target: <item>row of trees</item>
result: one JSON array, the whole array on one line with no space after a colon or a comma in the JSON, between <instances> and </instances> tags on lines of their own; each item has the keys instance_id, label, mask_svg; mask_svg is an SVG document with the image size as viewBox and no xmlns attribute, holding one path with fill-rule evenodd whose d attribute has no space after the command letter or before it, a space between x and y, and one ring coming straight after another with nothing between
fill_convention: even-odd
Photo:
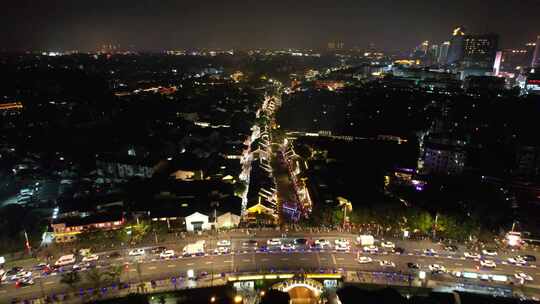
<instances>
[{"instance_id":1,"label":"row of trees","mask_svg":"<svg viewBox=\"0 0 540 304\"><path fill-rule=\"evenodd\" d=\"M95 268L90 269L84 273L84 283L95 289L99 288L106 285L116 284L120 283L121 275L123 270L122 266L112 266L103 271L99 269ZM83 280L79 272L73 271L62 274L60 282L68 286L72 289L76 289Z\"/></svg>"},{"instance_id":2,"label":"row of trees","mask_svg":"<svg viewBox=\"0 0 540 304\"><path fill-rule=\"evenodd\" d=\"M124 228L120 229L104 231L103 230L87 231L77 236L79 245L84 247L85 246L94 247L98 245L103 247L108 248L120 245L124 245L128 244L133 245L141 242L150 231L151 226L141 220L138 224L130 225Z\"/></svg>"},{"instance_id":3,"label":"row of trees","mask_svg":"<svg viewBox=\"0 0 540 304\"><path fill-rule=\"evenodd\" d=\"M372 207L352 207L345 204L341 206L320 205L315 208L309 219L305 223L306 225L317 226L327 226L334 227L343 225L344 221L344 215L347 216L347 224L359 229L373 233L378 234L400 235L405 231L419 235L430 236L435 232L436 235L441 237L459 240L464 240L469 239L472 235L478 237L481 233L480 227L471 217L459 218L445 214L432 214L419 208L411 207L406 207L393 204L383 204Z\"/></svg>"}]
</instances>

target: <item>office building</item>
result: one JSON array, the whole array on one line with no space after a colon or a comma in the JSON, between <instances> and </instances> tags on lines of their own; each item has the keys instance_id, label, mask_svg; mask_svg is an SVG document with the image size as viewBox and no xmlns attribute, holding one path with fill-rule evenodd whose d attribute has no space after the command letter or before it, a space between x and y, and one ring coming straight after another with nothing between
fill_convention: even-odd
<instances>
[{"instance_id":1,"label":"office building","mask_svg":"<svg viewBox=\"0 0 540 304\"><path fill-rule=\"evenodd\" d=\"M344 48L344 42L340 41L330 41L332 42L328 42L327 46L328 50L343 50Z\"/></svg>"},{"instance_id":2,"label":"office building","mask_svg":"<svg viewBox=\"0 0 540 304\"><path fill-rule=\"evenodd\" d=\"M483 69L487 69L491 70L493 66L498 48L498 35L494 34L485 34L481 35L463 35L462 57L460 67L466 69L470 68Z\"/></svg>"},{"instance_id":3,"label":"office building","mask_svg":"<svg viewBox=\"0 0 540 304\"><path fill-rule=\"evenodd\" d=\"M513 73L517 73L523 70L531 65L533 55L534 51L534 43L527 43L524 48L514 49L506 49L501 51L500 70L502 72Z\"/></svg>"},{"instance_id":4,"label":"office building","mask_svg":"<svg viewBox=\"0 0 540 304\"><path fill-rule=\"evenodd\" d=\"M442 65L447 63L447 60L450 47L450 41L446 41L441 44L440 43L439 50L437 59L437 63Z\"/></svg>"},{"instance_id":5,"label":"office building","mask_svg":"<svg viewBox=\"0 0 540 304\"><path fill-rule=\"evenodd\" d=\"M460 70L475 70L488 72L492 71L498 46L498 35L494 34L466 34L463 27L459 26L454 29L452 35L450 42L446 63Z\"/></svg>"},{"instance_id":6,"label":"office building","mask_svg":"<svg viewBox=\"0 0 540 304\"><path fill-rule=\"evenodd\" d=\"M533 58L531 62L531 65L533 68L540 67L540 34L537 38L535 45L533 56Z\"/></svg>"},{"instance_id":7,"label":"office building","mask_svg":"<svg viewBox=\"0 0 540 304\"><path fill-rule=\"evenodd\" d=\"M450 65L454 65L459 63L463 56L463 42L465 34L463 26L459 26L453 30L452 36L450 42L449 49L447 57L447 61L446 63Z\"/></svg>"}]
</instances>

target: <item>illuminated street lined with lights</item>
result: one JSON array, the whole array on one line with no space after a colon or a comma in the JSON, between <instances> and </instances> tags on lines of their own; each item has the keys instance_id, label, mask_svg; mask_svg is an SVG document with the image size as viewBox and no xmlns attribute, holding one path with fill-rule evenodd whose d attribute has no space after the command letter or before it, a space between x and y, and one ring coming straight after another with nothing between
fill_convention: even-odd
<instances>
[{"instance_id":1,"label":"illuminated street lined with lights","mask_svg":"<svg viewBox=\"0 0 540 304\"><path fill-rule=\"evenodd\" d=\"M128 256L126 251L118 258L106 258L110 253L101 253L96 267L105 268L110 265L124 265L126 270L122 277L138 280L136 264L141 262L141 280L161 280L180 276L185 278L188 270L193 269L195 276L202 277L213 274L230 276L235 273L302 273L337 273L361 282L385 282L389 284L403 284L407 282L409 273L418 286L425 286L418 278L421 272L426 273L430 288L442 288L466 282L473 284L506 287L510 282L521 284L514 275L518 273L524 273L532 276L532 281L522 282L527 286L539 288L540 272L535 263L528 263L522 266L509 264L508 259L517 254L499 253L494 257L481 256L496 262L496 269L480 267L480 259L465 258L461 247L453 253L436 244L431 248L418 248L418 244L429 244L429 242L395 241L396 248L402 248L403 254L393 253L391 248L377 247L379 254L366 253L361 246L355 245L356 240L348 234L340 237L325 237L332 246L324 249L310 246L317 238L313 236L303 245L294 245L295 241L303 243L302 239L280 239L281 244L293 244L295 249L285 250L279 245L267 245L269 238L232 239L231 250L232 254L214 254L218 241L208 241L205 256L189 257L178 256L163 259L157 254L150 253L151 248L145 248L145 253L139 257ZM15 298L31 298L41 295L40 286L46 286L48 292L58 293L66 288L59 283L59 276L54 274L42 275L35 273L34 278L37 284L16 288L11 284L4 284L0 290L0 297L6 299ZM350 242L351 250L344 252L337 252L334 245L337 240ZM406 276L400 280L377 273L392 273ZM438 273L432 269L435 264L443 267L445 271ZM358 257L370 257L369 263L360 263ZM479 277L473 279L473 273ZM64 271L72 267L67 266ZM464 273L468 279L463 278Z\"/></svg>"}]
</instances>

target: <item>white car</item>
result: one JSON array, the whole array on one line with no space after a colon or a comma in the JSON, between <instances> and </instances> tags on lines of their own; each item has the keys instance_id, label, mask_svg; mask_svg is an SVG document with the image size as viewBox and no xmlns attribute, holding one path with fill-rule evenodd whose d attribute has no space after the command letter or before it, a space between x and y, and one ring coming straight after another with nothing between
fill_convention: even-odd
<instances>
[{"instance_id":1,"label":"white car","mask_svg":"<svg viewBox=\"0 0 540 304\"><path fill-rule=\"evenodd\" d=\"M217 242L217 246L221 247L230 246L231 246L231 241L229 240L221 240Z\"/></svg>"},{"instance_id":2,"label":"white car","mask_svg":"<svg viewBox=\"0 0 540 304\"><path fill-rule=\"evenodd\" d=\"M15 281L27 278L31 278L32 276L32 272L28 271L22 271L9 277L8 278L9 281Z\"/></svg>"},{"instance_id":3,"label":"white car","mask_svg":"<svg viewBox=\"0 0 540 304\"><path fill-rule=\"evenodd\" d=\"M76 259L74 254L70 254L62 256L55 262L55 266L64 266L68 265L73 264L76 262Z\"/></svg>"},{"instance_id":4,"label":"white car","mask_svg":"<svg viewBox=\"0 0 540 304\"><path fill-rule=\"evenodd\" d=\"M221 246L219 247L218 247L214 249L214 253L219 255L224 254L228 254L230 253L230 249L229 247Z\"/></svg>"},{"instance_id":5,"label":"white car","mask_svg":"<svg viewBox=\"0 0 540 304\"><path fill-rule=\"evenodd\" d=\"M280 248L283 251L292 251L296 249L296 246L294 244L286 243L287 244L282 244Z\"/></svg>"},{"instance_id":6,"label":"white car","mask_svg":"<svg viewBox=\"0 0 540 304\"><path fill-rule=\"evenodd\" d=\"M393 242L387 241L385 242L381 242L381 247L388 248L395 248L395 244Z\"/></svg>"},{"instance_id":7,"label":"white car","mask_svg":"<svg viewBox=\"0 0 540 304\"><path fill-rule=\"evenodd\" d=\"M349 245L339 244L334 247L334 249L337 251L342 251L340 252L348 251L350 250L350 246Z\"/></svg>"},{"instance_id":8,"label":"white car","mask_svg":"<svg viewBox=\"0 0 540 304\"><path fill-rule=\"evenodd\" d=\"M330 241L329 241L325 239L318 239L316 240L315 241L315 245L316 245L322 248L327 247L331 246L330 245Z\"/></svg>"},{"instance_id":9,"label":"white car","mask_svg":"<svg viewBox=\"0 0 540 304\"><path fill-rule=\"evenodd\" d=\"M280 239L274 238L275 239L271 239L267 240L267 245L272 246L279 246L283 243L282 242Z\"/></svg>"},{"instance_id":10,"label":"white car","mask_svg":"<svg viewBox=\"0 0 540 304\"><path fill-rule=\"evenodd\" d=\"M482 250L482 252L483 255L492 256L497 256L497 252L495 250L491 249L486 249Z\"/></svg>"},{"instance_id":11,"label":"white car","mask_svg":"<svg viewBox=\"0 0 540 304\"><path fill-rule=\"evenodd\" d=\"M526 281L533 281L533 280L532 276L529 275L525 273L521 272L514 274L514 276L517 280L518 279Z\"/></svg>"},{"instance_id":12,"label":"white car","mask_svg":"<svg viewBox=\"0 0 540 304\"><path fill-rule=\"evenodd\" d=\"M464 252L464 257L467 258L476 259L480 259L480 255L477 253Z\"/></svg>"},{"instance_id":13,"label":"white car","mask_svg":"<svg viewBox=\"0 0 540 304\"><path fill-rule=\"evenodd\" d=\"M361 264L371 263L373 261L372 258L363 256L362 256L358 258L358 262Z\"/></svg>"},{"instance_id":14,"label":"white car","mask_svg":"<svg viewBox=\"0 0 540 304\"><path fill-rule=\"evenodd\" d=\"M163 251L159 254L160 258L171 258L175 256L175 252L176 251L168 249L170 250L165 250Z\"/></svg>"},{"instance_id":15,"label":"white car","mask_svg":"<svg viewBox=\"0 0 540 304\"><path fill-rule=\"evenodd\" d=\"M145 250L140 248L138 249L134 249L130 251L129 251L128 255L131 256L140 256L145 254Z\"/></svg>"},{"instance_id":16,"label":"white car","mask_svg":"<svg viewBox=\"0 0 540 304\"><path fill-rule=\"evenodd\" d=\"M80 262L82 263L74 264L72 267L73 270L76 271L82 271L86 270L91 267L91 264L87 262L88 263Z\"/></svg>"},{"instance_id":17,"label":"white car","mask_svg":"<svg viewBox=\"0 0 540 304\"><path fill-rule=\"evenodd\" d=\"M484 267L490 268L494 268L496 267L496 263L492 260L481 260L480 263L481 266Z\"/></svg>"},{"instance_id":18,"label":"white car","mask_svg":"<svg viewBox=\"0 0 540 304\"><path fill-rule=\"evenodd\" d=\"M365 246L363 247L363 251L369 253L378 253L379 250L377 246L373 245L369 245L371 246Z\"/></svg>"},{"instance_id":19,"label":"white car","mask_svg":"<svg viewBox=\"0 0 540 304\"><path fill-rule=\"evenodd\" d=\"M523 258L519 257L511 257L507 259L508 263L516 265L525 265L528 263Z\"/></svg>"},{"instance_id":20,"label":"white car","mask_svg":"<svg viewBox=\"0 0 540 304\"><path fill-rule=\"evenodd\" d=\"M343 239L337 239L333 242L337 245L349 246L347 245L349 245L349 240Z\"/></svg>"},{"instance_id":21,"label":"white car","mask_svg":"<svg viewBox=\"0 0 540 304\"><path fill-rule=\"evenodd\" d=\"M381 260L379 263L381 267L393 267L391 268L395 267L395 263L390 261L385 260Z\"/></svg>"},{"instance_id":22,"label":"white car","mask_svg":"<svg viewBox=\"0 0 540 304\"><path fill-rule=\"evenodd\" d=\"M430 266L428 267L430 271L435 272L445 272L446 270L444 266L439 264L430 264L432 265L428 265Z\"/></svg>"},{"instance_id":23,"label":"white car","mask_svg":"<svg viewBox=\"0 0 540 304\"><path fill-rule=\"evenodd\" d=\"M99 256L95 254L89 254L91 255L87 255L82 258L82 262L90 262L97 261L99 258Z\"/></svg>"},{"instance_id":24,"label":"white car","mask_svg":"<svg viewBox=\"0 0 540 304\"><path fill-rule=\"evenodd\" d=\"M490 275L486 274L482 274L479 276L480 280L487 281L491 280L490 279Z\"/></svg>"}]
</instances>

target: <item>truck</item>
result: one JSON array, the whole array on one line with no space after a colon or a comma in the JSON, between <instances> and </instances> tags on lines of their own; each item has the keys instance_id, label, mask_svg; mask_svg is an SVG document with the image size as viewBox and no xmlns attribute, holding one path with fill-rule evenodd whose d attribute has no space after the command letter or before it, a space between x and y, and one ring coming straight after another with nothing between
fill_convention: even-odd
<instances>
[{"instance_id":1,"label":"truck","mask_svg":"<svg viewBox=\"0 0 540 304\"><path fill-rule=\"evenodd\" d=\"M205 244L205 240L199 240L198 242L192 243L187 244L183 249L183 256L187 257L188 256L192 256L196 255L197 256L204 255L205 251L204 248Z\"/></svg>"},{"instance_id":2,"label":"truck","mask_svg":"<svg viewBox=\"0 0 540 304\"><path fill-rule=\"evenodd\" d=\"M371 235L361 235L357 237L357 243L362 246L369 246L374 245L375 241L374 237Z\"/></svg>"}]
</instances>

